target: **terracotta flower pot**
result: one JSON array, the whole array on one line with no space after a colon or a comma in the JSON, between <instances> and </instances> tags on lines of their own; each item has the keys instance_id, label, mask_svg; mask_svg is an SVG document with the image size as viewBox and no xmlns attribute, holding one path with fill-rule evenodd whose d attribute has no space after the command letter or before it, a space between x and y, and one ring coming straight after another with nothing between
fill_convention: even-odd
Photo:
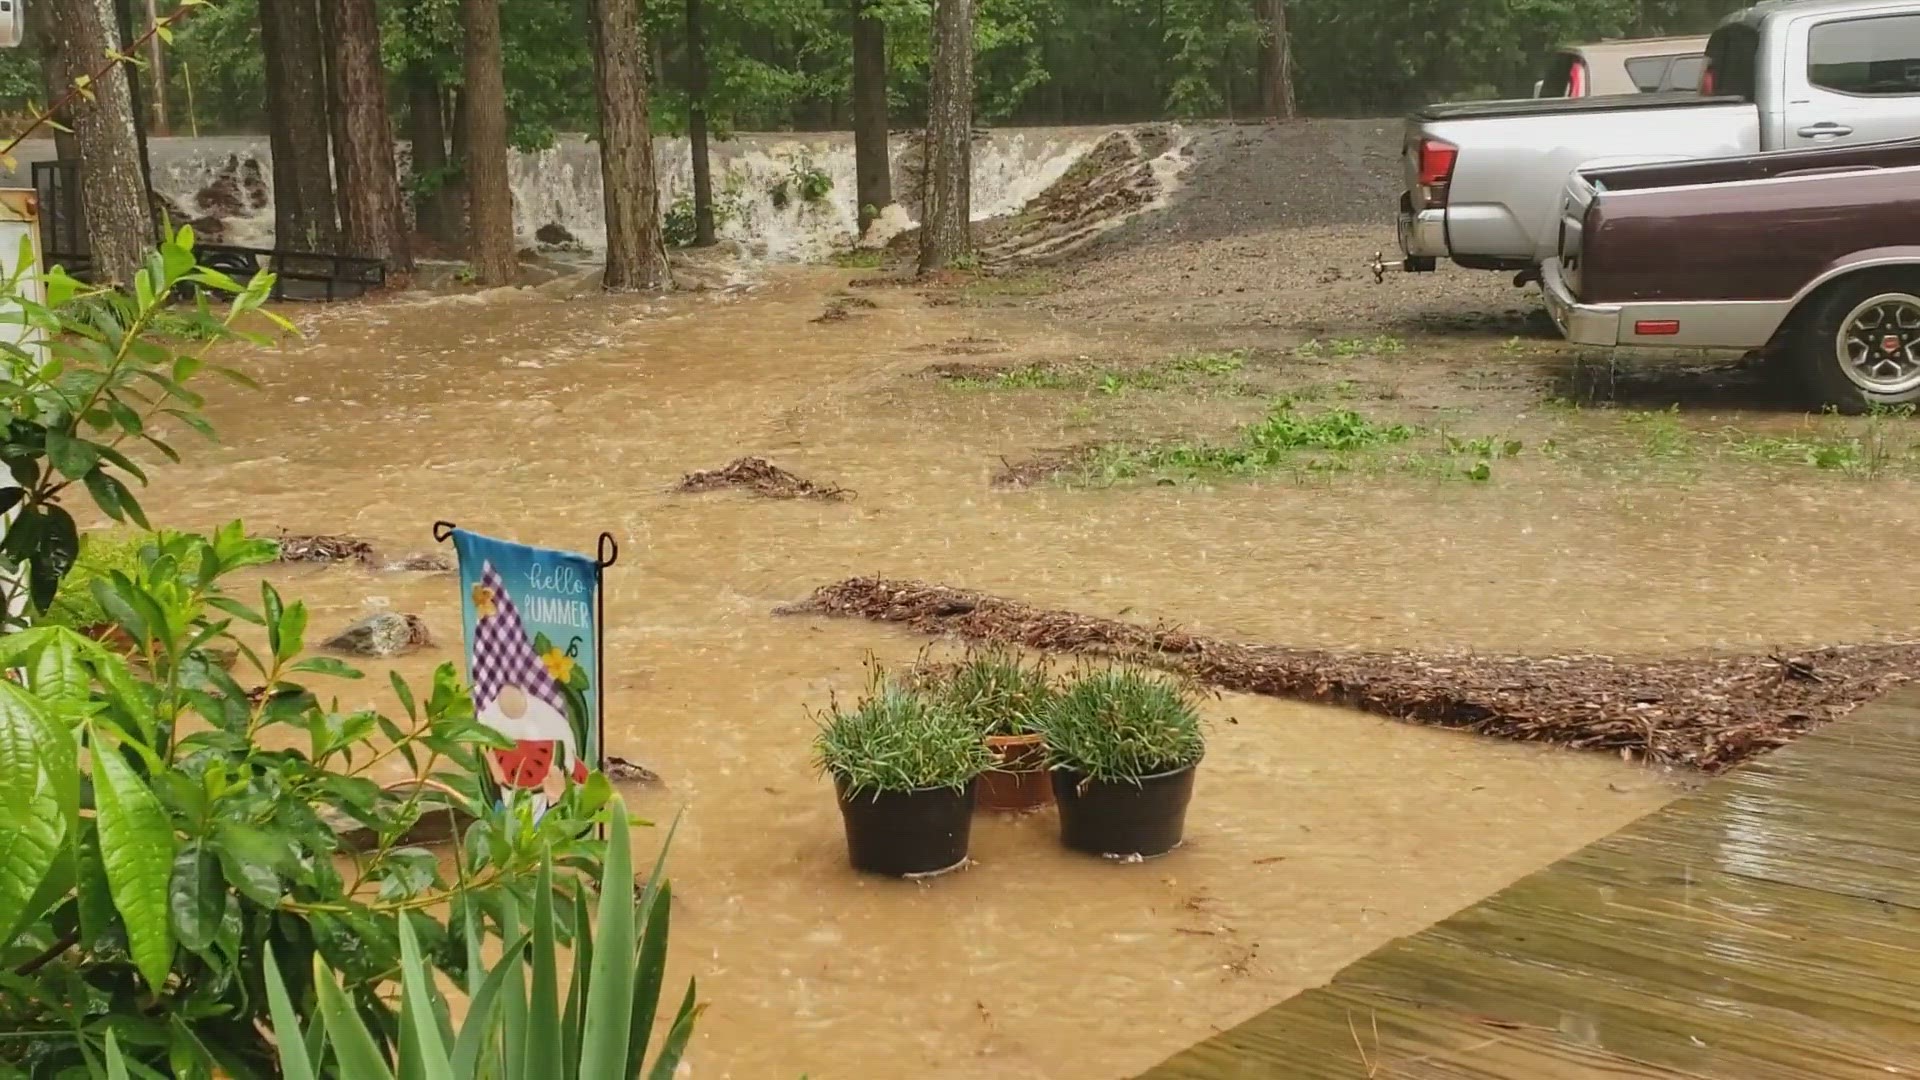
<instances>
[{"instance_id":1,"label":"terracotta flower pot","mask_svg":"<svg viewBox=\"0 0 1920 1080\"><path fill-rule=\"evenodd\" d=\"M988 735L985 742L995 758L995 768L981 776L976 791L976 805L982 809L1016 811L1033 810L1053 802L1053 791L1045 765L1045 749L1043 737L1037 734Z\"/></svg>"}]
</instances>

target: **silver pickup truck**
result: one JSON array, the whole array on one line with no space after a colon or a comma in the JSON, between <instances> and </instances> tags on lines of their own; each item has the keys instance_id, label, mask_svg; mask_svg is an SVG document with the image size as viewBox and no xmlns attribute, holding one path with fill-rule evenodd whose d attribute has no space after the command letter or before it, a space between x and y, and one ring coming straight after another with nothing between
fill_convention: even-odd
<instances>
[{"instance_id":1,"label":"silver pickup truck","mask_svg":"<svg viewBox=\"0 0 1920 1080\"><path fill-rule=\"evenodd\" d=\"M1920 135L1920 58L1902 69L1900 59L1920 57L1920 0L1768 0L1727 18L1710 39L1699 93L1647 94L1567 100L1522 100L1434 105L1409 117L1404 146L1406 190L1400 203L1399 240L1405 271L1432 271L1443 257L1465 268L1519 272L1518 284L1537 277L1539 266L1557 252L1560 199L1574 170L1733 156L1778 149L1897 139ZM1889 64L1903 75L1890 81Z\"/></svg>"}]
</instances>

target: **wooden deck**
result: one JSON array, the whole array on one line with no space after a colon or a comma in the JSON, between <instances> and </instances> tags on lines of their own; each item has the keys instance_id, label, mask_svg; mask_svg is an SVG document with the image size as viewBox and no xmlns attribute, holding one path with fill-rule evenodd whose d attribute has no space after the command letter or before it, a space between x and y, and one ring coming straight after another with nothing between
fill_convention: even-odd
<instances>
[{"instance_id":1,"label":"wooden deck","mask_svg":"<svg viewBox=\"0 0 1920 1080\"><path fill-rule=\"evenodd\" d=\"M1698 1077L1719 1080L1787 1080L1920 1077L1920 692L1902 691L1767 756L1414 936L1393 942L1342 971L1325 987L1306 992L1185 1051L1143 1075L1150 1080L1553 1080L1564 1077Z\"/></svg>"}]
</instances>

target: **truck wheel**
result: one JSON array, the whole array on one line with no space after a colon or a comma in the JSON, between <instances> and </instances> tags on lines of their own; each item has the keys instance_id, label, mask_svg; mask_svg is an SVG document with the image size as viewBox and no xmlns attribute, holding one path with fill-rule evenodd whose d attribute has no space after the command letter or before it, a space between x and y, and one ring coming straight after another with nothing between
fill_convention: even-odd
<instances>
[{"instance_id":1,"label":"truck wheel","mask_svg":"<svg viewBox=\"0 0 1920 1080\"><path fill-rule=\"evenodd\" d=\"M1855 414L1875 407L1920 403L1920 275L1909 273L1881 274L1850 278L1817 301L1810 313L1796 351L1805 386L1816 404Z\"/></svg>"}]
</instances>

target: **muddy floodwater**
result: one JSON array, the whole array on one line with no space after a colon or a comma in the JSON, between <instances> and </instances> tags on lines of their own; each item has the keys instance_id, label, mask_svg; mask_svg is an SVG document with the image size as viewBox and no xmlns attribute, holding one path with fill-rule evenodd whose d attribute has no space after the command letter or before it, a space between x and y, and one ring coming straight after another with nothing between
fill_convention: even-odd
<instances>
[{"instance_id":1,"label":"muddy floodwater","mask_svg":"<svg viewBox=\"0 0 1920 1080\"><path fill-rule=\"evenodd\" d=\"M201 529L241 515L256 532L353 533L395 557L430 548L436 518L523 541L589 550L602 528L618 537L622 558L608 576L608 747L662 776L627 797L656 822L685 812L674 851L673 981L697 976L707 1010L688 1058L693 1077L1110 1077L1141 1069L1619 827L1676 795L1685 781L1602 757L1507 744L1271 700L1229 697L1206 706L1214 726L1183 850L1149 865L1113 865L1059 853L1050 815L978 821L971 869L928 884L867 880L848 872L829 786L810 772L808 709L859 687L865 654L906 661L926 643L884 626L769 617L772 607L853 573L922 578L1100 615L1181 622L1216 634L1303 645L1643 650L1872 637L1904 628L1919 590L1897 553L1920 513L1905 481L1643 482L1519 464L1488 485L1443 484L1405 478L1316 486L1283 481L1002 491L987 482L1004 458L1085 441L1088 423L1124 428L1201 422L1194 402L1147 400L1087 419L1098 403L957 392L917 373L973 340L1015 353L1098 353L1134 333L997 308L929 304L910 289L861 289L880 306L829 324L812 322L849 273L793 269L752 290L646 300L505 293L302 312L304 341L235 357L265 388L215 390L209 413L226 441L159 472L148 510L158 522ZM398 662L412 678L458 656L458 598L452 576L330 567L273 571L327 631L378 604L422 614L442 645ZM752 454L858 495L840 503L669 493L678 476ZM384 679L342 687L343 698L374 694Z\"/></svg>"}]
</instances>

